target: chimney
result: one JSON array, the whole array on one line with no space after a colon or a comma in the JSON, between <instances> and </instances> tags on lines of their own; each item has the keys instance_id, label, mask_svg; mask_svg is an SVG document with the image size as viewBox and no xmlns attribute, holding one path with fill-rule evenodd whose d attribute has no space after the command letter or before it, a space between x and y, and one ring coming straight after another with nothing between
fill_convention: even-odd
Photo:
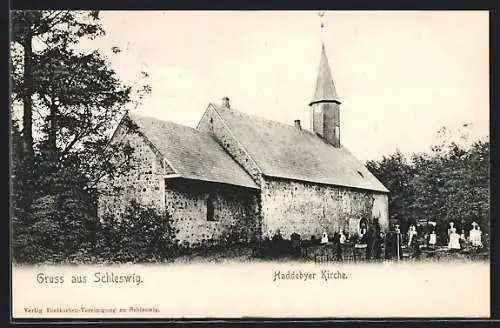
<instances>
[{"instance_id":1,"label":"chimney","mask_svg":"<svg viewBox=\"0 0 500 328\"><path fill-rule=\"evenodd\" d=\"M300 120L296 119L298 120L294 120L295 129L296 128L300 130L303 128L301 128L301 124Z\"/></svg>"},{"instance_id":2,"label":"chimney","mask_svg":"<svg viewBox=\"0 0 500 328\"><path fill-rule=\"evenodd\" d=\"M230 109L230 102L228 97L223 97L222 100L222 107Z\"/></svg>"}]
</instances>

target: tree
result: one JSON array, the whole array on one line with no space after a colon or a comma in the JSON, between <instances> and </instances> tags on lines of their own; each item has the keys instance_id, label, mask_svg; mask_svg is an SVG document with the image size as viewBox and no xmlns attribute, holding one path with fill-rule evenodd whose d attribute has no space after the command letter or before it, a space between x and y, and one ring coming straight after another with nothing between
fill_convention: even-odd
<instances>
[{"instance_id":1,"label":"tree","mask_svg":"<svg viewBox=\"0 0 500 328\"><path fill-rule=\"evenodd\" d=\"M73 161L72 156L82 157L86 160L81 162L85 165L79 169L88 177L95 175L95 171L101 168L95 166L100 163L97 158L101 159L107 144L107 137L126 107L130 100L131 87L122 85L113 70L109 69L109 63L96 51L86 54L69 49L54 48L44 51L36 60L36 80L35 96L38 101L38 109L47 113L46 119L47 124L41 129L45 136L44 142L40 145L42 150L46 150L48 159L53 166L57 163L64 165L66 161Z\"/></svg>"},{"instance_id":2,"label":"tree","mask_svg":"<svg viewBox=\"0 0 500 328\"><path fill-rule=\"evenodd\" d=\"M20 185L25 187L14 203L18 223L14 234L18 247L15 253L20 260L32 262L48 260L61 261L77 254L87 256L92 245L96 227L95 202L97 197L95 185L102 176L125 173L131 167L129 162L131 151L124 151L124 160L117 164L107 160L119 145L108 145L112 129L135 100L150 92L149 86L141 86L133 93L134 86L123 85L105 56L97 51L84 51L76 46L82 38L94 38L104 33L100 25L98 12L52 11L17 11L12 14L11 73L11 107L17 102L23 102L23 125L22 134L16 129L13 138L22 139L22 154L16 153L17 164L22 159L22 170L17 166L16 180L22 179L20 183L15 183L17 192ZM38 132L39 140L33 140L33 129ZM22 231L26 232L28 246L22 239ZM113 53L119 53L120 49L113 47ZM40 120L33 121L34 112ZM147 73L142 72L142 77L147 79ZM31 46L37 42L36 50Z\"/></svg>"},{"instance_id":3,"label":"tree","mask_svg":"<svg viewBox=\"0 0 500 328\"><path fill-rule=\"evenodd\" d=\"M101 26L97 22L99 12L50 11L12 11L10 19L11 25L11 107L18 101L22 101L23 109L22 132L23 140L24 162L27 174L25 187L23 191L25 204L28 208L31 204L31 182L33 178L32 170L34 162L33 117L34 74L34 60L36 53L32 46L35 40L44 44L47 48L58 47L67 47L78 42L81 37L85 36L92 38L103 33Z\"/></svg>"},{"instance_id":4,"label":"tree","mask_svg":"<svg viewBox=\"0 0 500 328\"><path fill-rule=\"evenodd\" d=\"M467 140L461 144L449 139L450 129L442 128L438 131L439 141L431 147L429 152L413 154L408 161L399 151L378 161L368 161L367 166L378 179L390 190L389 197L390 215L392 219L397 219L403 227L403 231L407 230L408 220L414 221L422 219L438 222L437 232L445 234L449 222L453 222L459 230L464 229L467 233L473 221L479 223L485 233L489 234L489 142L485 140L478 140L472 143ZM461 136L468 135L463 129L459 131Z\"/></svg>"},{"instance_id":5,"label":"tree","mask_svg":"<svg viewBox=\"0 0 500 328\"><path fill-rule=\"evenodd\" d=\"M395 153L388 156L384 156L380 161L368 161L366 165L369 170L389 189L389 207L390 219L401 225L405 225L408 219L412 217L413 209L411 205L413 200L413 188L411 181L414 176L414 169L398 149Z\"/></svg>"}]
</instances>

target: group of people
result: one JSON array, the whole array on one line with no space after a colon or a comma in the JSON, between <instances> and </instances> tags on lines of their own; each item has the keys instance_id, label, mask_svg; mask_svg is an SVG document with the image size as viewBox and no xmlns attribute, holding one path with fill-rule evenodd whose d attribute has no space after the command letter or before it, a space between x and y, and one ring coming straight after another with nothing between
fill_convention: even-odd
<instances>
[{"instance_id":1,"label":"group of people","mask_svg":"<svg viewBox=\"0 0 500 328\"><path fill-rule=\"evenodd\" d=\"M383 239L381 235L381 228L377 218L374 218L373 223L367 228L362 226L359 236L361 243L366 244L366 259L381 259L382 255L382 245ZM337 230L330 239L326 230L322 233L321 244L327 244L331 242L336 246L337 252L341 252L341 247L340 245L345 243L349 239L341 229Z\"/></svg>"},{"instance_id":2,"label":"group of people","mask_svg":"<svg viewBox=\"0 0 500 328\"><path fill-rule=\"evenodd\" d=\"M468 239L471 244L476 247L481 247L483 246L482 241L482 232L480 226L475 222L473 222L473 228L470 230Z\"/></svg>"},{"instance_id":3,"label":"group of people","mask_svg":"<svg viewBox=\"0 0 500 328\"><path fill-rule=\"evenodd\" d=\"M465 234L465 230L462 230L462 233L459 235L457 232L453 222L450 222L450 227L448 230L449 241L448 242L448 248L452 250L457 250L461 249L465 247L467 243L474 247L482 247L482 232L480 226L475 222L472 223L472 227L467 238Z\"/></svg>"},{"instance_id":4,"label":"group of people","mask_svg":"<svg viewBox=\"0 0 500 328\"><path fill-rule=\"evenodd\" d=\"M382 235L378 219L374 218L373 223L362 229L358 239L354 234L352 239L348 232L339 229L330 236L325 229L319 239L313 239L319 244L333 244L336 258L342 260L342 245L349 241L353 241L366 247L366 259L371 260L382 259L382 245L384 242L385 258L388 259L396 257L402 258L403 250L402 252L404 235L400 230L399 225L391 226L390 231ZM467 237L464 229L459 235L453 222L450 222L447 232L443 230L444 236L438 236L433 228L431 233L425 233L414 225L409 226L407 233L407 247L412 250L413 257L418 257L421 252L420 248L423 244L432 247L437 246L438 242L442 245L446 245L449 250L459 250L464 248L469 245L479 248L483 246L482 241L482 231L478 224L474 221ZM284 240L279 230L273 236L270 230L266 240L280 246ZM299 249L301 242L300 236L294 233L291 237L292 249Z\"/></svg>"},{"instance_id":5,"label":"group of people","mask_svg":"<svg viewBox=\"0 0 500 328\"><path fill-rule=\"evenodd\" d=\"M466 237L465 230L463 229L461 234L458 234L457 230L453 222L449 222L449 227L447 233L447 248L451 250L459 250L465 248L469 244L474 247L482 247L482 233L481 229L477 223L473 221L471 230L469 231L469 235L470 236ZM418 237L418 233L416 227L413 225L408 228L408 247L411 247L415 244ZM434 228L427 238L427 242L430 247L435 247L437 244L437 236Z\"/></svg>"},{"instance_id":6,"label":"group of people","mask_svg":"<svg viewBox=\"0 0 500 328\"><path fill-rule=\"evenodd\" d=\"M333 237L329 238L327 233L325 229L323 233L322 232L321 244L328 244L330 241L335 242L338 240L339 245L340 244L344 244L345 243L347 239L344 233L340 228L339 230L334 233Z\"/></svg>"}]
</instances>

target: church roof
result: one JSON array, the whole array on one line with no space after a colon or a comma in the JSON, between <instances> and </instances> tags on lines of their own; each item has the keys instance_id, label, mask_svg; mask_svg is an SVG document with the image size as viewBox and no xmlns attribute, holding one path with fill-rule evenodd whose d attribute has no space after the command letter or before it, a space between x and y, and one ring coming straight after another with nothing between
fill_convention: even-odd
<instances>
[{"instance_id":1,"label":"church roof","mask_svg":"<svg viewBox=\"0 0 500 328\"><path fill-rule=\"evenodd\" d=\"M132 121L136 123L140 131L157 149L164 157L167 162L182 178L224 183L258 189L259 188L252 179L225 151L210 135L189 127L148 117L128 114Z\"/></svg>"},{"instance_id":2,"label":"church roof","mask_svg":"<svg viewBox=\"0 0 500 328\"><path fill-rule=\"evenodd\" d=\"M322 49L319 69L316 84L314 95L310 103L311 104L318 102L325 101L334 101L340 103L333 80L325 49L324 45L323 43Z\"/></svg>"},{"instance_id":3,"label":"church roof","mask_svg":"<svg viewBox=\"0 0 500 328\"><path fill-rule=\"evenodd\" d=\"M210 104L224 121L234 137L245 149L264 175L276 177L330 185L335 185L384 192L388 192L384 185L354 156L343 146L336 148L312 132L289 125L246 114L236 110L224 108L214 104Z\"/></svg>"}]
</instances>

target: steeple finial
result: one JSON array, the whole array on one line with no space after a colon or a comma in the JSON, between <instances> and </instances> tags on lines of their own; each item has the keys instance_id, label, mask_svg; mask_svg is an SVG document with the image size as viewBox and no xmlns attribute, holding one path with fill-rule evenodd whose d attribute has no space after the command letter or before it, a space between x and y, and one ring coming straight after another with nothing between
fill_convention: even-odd
<instances>
[{"instance_id":1,"label":"steeple finial","mask_svg":"<svg viewBox=\"0 0 500 328\"><path fill-rule=\"evenodd\" d=\"M324 18L325 12L319 12L318 15L319 16L321 20L321 23L320 26L322 30L324 27L323 16Z\"/></svg>"},{"instance_id":2,"label":"steeple finial","mask_svg":"<svg viewBox=\"0 0 500 328\"><path fill-rule=\"evenodd\" d=\"M325 14L325 12L319 12L318 15L320 18L321 37L322 43L324 42L324 27L325 27L323 18Z\"/></svg>"}]
</instances>

